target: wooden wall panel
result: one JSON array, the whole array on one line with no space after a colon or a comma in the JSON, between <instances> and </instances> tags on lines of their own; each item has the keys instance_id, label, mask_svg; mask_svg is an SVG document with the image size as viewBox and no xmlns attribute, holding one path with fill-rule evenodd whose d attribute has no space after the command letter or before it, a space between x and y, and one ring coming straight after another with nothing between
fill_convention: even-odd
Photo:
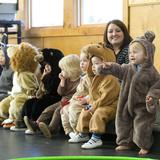
<instances>
[{"instance_id":1,"label":"wooden wall panel","mask_svg":"<svg viewBox=\"0 0 160 160\"><path fill-rule=\"evenodd\" d=\"M160 15L160 4L154 4L150 5L140 5L130 6L129 13L130 17L129 18L129 26L131 35L134 37L142 35L145 31L150 30L154 31L156 35L156 37L154 41L155 47L156 45L155 59L154 63L157 69L160 71L160 23L159 19Z\"/></svg>"},{"instance_id":2,"label":"wooden wall panel","mask_svg":"<svg viewBox=\"0 0 160 160\"><path fill-rule=\"evenodd\" d=\"M37 28L39 29L28 28L28 18L27 1L20 0L20 9L18 18L22 19L24 25L23 27L23 41L27 41L38 47L43 48L48 47L52 47L61 49L65 54L74 53L79 53L81 48L85 45L92 42L98 42L103 40L103 34L105 27L104 25L100 26L78 27L78 29L74 23L75 13L73 12L74 0L64 0L64 7L65 5L64 16L65 20L63 28ZM152 30L156 33L156 38L154 42L156 46L155 61L155 66L160 72L160 23L159 19L160 15L160 0L124 0L124 21L129 28L129 31L133 38L141 35L147 30ZM11 37L11 42L16 43L15 39Z\"/></svg>"},{"instance_id":3,"label":"wooden wall panel","mask_svg":"<svg viewBox=\"0 0 160 160\"><path fill-rule=\"evenodd\" d=\"M44 38L44 43L43 47L51 47L58 48L63 51L64 54L66 55L72 53L78 54L80 53L80 49L85 45L91 43L102 42L102 36L83 36L71 37L73 36L69 37L69 36L67 37L58 37L48 38Z\"/></svg>"},{"instance_id":4,"label":"wooden wall panel","mask_svg":"<svg viewBox=\"0 0 160 160\"><path fill-rule=\"evenodd\" d=\"M129 0L129 5L142 4L147 3L145 4L156 3L160 2L160 0Z\"/></svg>"}]
</instances>

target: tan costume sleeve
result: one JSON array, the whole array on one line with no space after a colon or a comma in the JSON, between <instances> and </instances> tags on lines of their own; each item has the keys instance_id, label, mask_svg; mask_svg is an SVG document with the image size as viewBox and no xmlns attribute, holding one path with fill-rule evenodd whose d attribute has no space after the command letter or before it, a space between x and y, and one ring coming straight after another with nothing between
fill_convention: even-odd
<instances>
[{"instance_id":1,"label":"tan costume sleeve","mask_svg":"<svg viewBox=\"0 0 160 160\"><path fill-rule=\"evenodd\" d=\"M72 97L72 100L77 100L78 95L79 96L83 96L84 97L88 95L89 93L88 89L89 87L87 80L87 76L83 77L80 81L79 86L78 84L77 89L75 93Z\"/></svg>"},{"instance_id":2,"label":"tan costume sleeve","mask_svg":"<svg viewBox=\"0 0 160 160\"><path fill-rule=\"evenodd\" d=\"M23 91L29 96L35 96L37 90L39 86L38 81L36 77L33 73L29 72L21 72L23 73L19 73L18 76L18 81L20 85L21 86Z\"/></svg>"}]
</instances>

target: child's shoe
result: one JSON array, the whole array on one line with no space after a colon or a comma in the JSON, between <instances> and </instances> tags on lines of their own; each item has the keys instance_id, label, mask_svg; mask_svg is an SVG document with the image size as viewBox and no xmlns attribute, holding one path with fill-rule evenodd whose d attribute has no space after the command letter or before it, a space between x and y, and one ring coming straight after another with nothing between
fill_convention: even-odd
<instances>
[{"instance_id":1,"label":"child's shoe","mask_svg":"<svg viewBox=\"0 0 160 160\"><path fill-rule=\"evenodd\" d=\"M2 122L3 128L8 129L13 126L15 126L15 125L13 120L8 118L9 119L6 119Z\"/></svg>"},{"instance_id":2,"label":"child's shoe","mask_svg":"<svg viewBox=\"0 0 160 160\"><path fill-rule=\"evenodd\" d=\"M11 126L10 129L12 131L25 131L27 129L25 128L20 128L15 126Z\"/></svg>"},{"instance_id":3,"label":"child's shoe","mask_svg":"<svg viewBox=\"0 0 160 160\"><path fill-rule=\"evenodd\" d=\"M36 133L28 129L26 131L25 129L25 134L30 135L32 135Z\"/></svg>"},{"instance_id":4,"label":"child's shoe","mask_svg":"<svg viewBox=\"0 0 160 160\"><path fill-rule=\"evenodd\" d=\"M68 134L71 139L75 137L76 135L76 133L72 132L71 132Z\"/></svg>"},{"instance_id":5,"label":"child's shoe","mask_svg":"<svg viewBox=\"0 0 160 160\"><path fill-rule=\"evenodd\" d=\"M48 127L45 123L41 122L39 122L39 128L41 132L42 132L45 137L50 138L52 137L52 135Z\"/></svg>"},{"instance_id":6,"label":"child's shoe","mask_svg":"<svg viewBox=\"0 0 160 160\"><path fill-rule=\"evenodd\" d=\"M89 140L89 136L88 135L84 135L78 134L72 137L72 138L68 140L68 142L73 143L85 142Z\"/></svg>"},{"instance_id":7,"label":"child's shoe","mask_svg":"<svg viewBox=\"0 0 160 160\"><path fill-rule=\"evenodd\" d=\"M8 129L9 129L13 126L15 126L15 124L13 123L5 123L7 124L3 124L3 128Z\"/></svg>"},{"instance_id":8,"label":"child's shoe","mask_svg":"<svg viewBox=\"0 0 160 160\"><path fill-rule=\"evenodd\" d=\"M5 119L2 123L2 125L7 124L13 123L13 120L8 118L9 119Z\"/></svg>"},{"instance_id":9,"label":"child's shoe","mask_svg":"<svg viewBox=\"0 0 160 160\"><path fill-rule=\"evenodd\" d=\"M86 149L91 149L96 148L102 146L103 143L101 139L97 140L94 140L92 137L90 140L82 145L81 148Z\"/></svg>"},{"instance_id":10,"label":"child's shoe","mask_svg":"<svg viewBox=\"0 0 160 160\"><path fill-rule=\"evenodd\" d=\"M33 121L32 121L26 116L24 116L24 120L26 127L27 125L28 131L29 129L32 133L35 132L37 132L35 131L39 129L39 128L37 123Z\"/></svg>"},{"instance_id":11,"label":"child's shoe","mask_svg":"<svg viewBox=\"0 0 160 160\"><path fill-rule=\"evenodd\" d=\"M10 127L10 130L13 131L25 131L26 130L26 126L23 121L17 120L15 122L15 126Z\"/></svg>"}]
</instances>

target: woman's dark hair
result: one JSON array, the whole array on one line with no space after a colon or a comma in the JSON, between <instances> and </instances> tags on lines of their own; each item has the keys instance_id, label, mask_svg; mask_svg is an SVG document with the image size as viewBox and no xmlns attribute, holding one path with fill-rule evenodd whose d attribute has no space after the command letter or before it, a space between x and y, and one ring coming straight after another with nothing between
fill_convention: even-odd
<instances>
[{"instance_id":1,"label":"woman's dark hair","mask_svg":"<svg viewBox=\"0 0 160 160\"><path fill-rule=\"evenodd\" d=\"M103 38L105 48L106 47L112 48L112 44L110 44L110 42L108 40L107 36L108 28L110 24L114 24L118 26L122 31L124 35L124 40L120 49L124 48L125 46L129 44L132 40L132 38L129 34L127 29L126 26L122 21L118 20L115 19L115 20L110 21L107 23Z\"/></svg>"}]
</instances>

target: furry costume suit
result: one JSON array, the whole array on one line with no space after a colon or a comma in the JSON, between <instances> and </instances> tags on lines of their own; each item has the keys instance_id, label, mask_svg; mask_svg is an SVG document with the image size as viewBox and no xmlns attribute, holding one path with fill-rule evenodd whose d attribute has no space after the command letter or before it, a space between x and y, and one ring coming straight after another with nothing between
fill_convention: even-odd
<instances>
[{"instance_id":1,"label":"furry costume suit","mask_svg":"<svg viewBox=\"0 0 160 160\"><path fill-rule=\"evenodd\" d=\"M106 131L106 127L109 121L113 120L115 117L118 99L120 87L118 80L114 76L110 75L94 75L91 68L92 68L91 59L94 56L98 57L105 61L110 61L115 62L115 57L114 53L111 49L105 48L104 49L102 45L96 44L92 44L88 45L88 52L90 55L90 61L87 73L88 77L89 75L90 82L88 90L89 90L89 104L92 106L93 110L93 114L90 113L90 111L83 109L82 110L79 117L76 130L81 133L87 133L92 132L90 133L104 134Z\"/></svg>"},{"instance_id":2,"label":"furry costume suit","mask_svg":"<svg viewBox=\"0 0 160 160\"><path fill-rule=\"evenodd\" d=\"M43 111L44 109L53 104L59 101L60 101L61 97L57 92L57 89L59 85L60 80L58 76L61 71L61 70L58 65L60 59L64 56L62 52L60 50L54 49L50 49L46 48L42 50L42 55L34 58L40 61L41 66L44 70L44 65L48 63L51 67L51 72L45 75L41 80L41 84L39 89L37 92L37 96L34 98L27 100L24 105L22 111L22 117L26 116L30 119L33 120L37 120L37 119Z\"/></svg>"},{"instance_id":3,"label":"furry costume suit","mask_svg":"<svg viewBox=\"0 0 160 160\"><path fill-rule=\"evenodd\" d=\"M146 106L149 107L147 108L152 107L152 109L156 111L156 120L153 127L154 131L156 131L160 132L160 79L158 82L157 81L153 87L152 87L147 95L147 96L152 97L153 101L153 105L151 106Z\"/></svg>"},{"instance_id":4,"label":"furry costume suit","mask_svg":"<svg viewBox=\"0 0 160 160\"><path fill-rule=\"evenodd\" d=\"M34 57L38 54L38 50L34 47L28 43L24 42L14 47L12 51L11 60L10 58L11 64L11 68L12 68L14 72L13 79L13 85L11 93L11 95L7 97L0 102L0 116L6 118L8 118L8 113L9 115L9 119L13 121L15 121L19 118L21 111L23 105L26 100L33 96L35 96L36 90L37 90L39 85L36 77L34 73L38 65L38 63L34 61Z\"/></svg>"},{"instance_id":5,"label":"furry costume suit","mask_svg":"<svg viewBox=\"0 0 160 160\"><path fill-rule=\"evenodd\" d=\"M112 74L122 80L121 89L119 100L116 117L116 124L117 144L123 146L129 146L133 144L133 142L140 148L148 150L151 147L153 140L152 136L153 124L155 120L155 112L149 108L146 107L146 101L145 99L147 94L150 93L152 86L156 83L159 78L159 75L153 64L153 62L155 47L152 43L155 35L150 32L146 32L144 36L137 38L130 43L138 42L144 47L146 51L147 57L145 61L142 65L140 70L138 72L136 65L130 64L124 64L121 66L113 62L110 68L105 69L100 66L98 70L102 74Z\"/></svg>"}]
</instances>

